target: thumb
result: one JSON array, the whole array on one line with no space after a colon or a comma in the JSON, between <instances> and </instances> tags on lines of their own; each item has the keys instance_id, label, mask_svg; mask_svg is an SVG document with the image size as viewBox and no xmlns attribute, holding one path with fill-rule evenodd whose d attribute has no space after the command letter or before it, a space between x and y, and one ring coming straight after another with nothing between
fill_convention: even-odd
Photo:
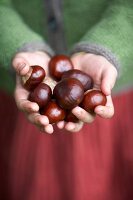
<instances>
[{"instance_id":1,"label":"thumb","mask_svg":"<svg viewBox=\"0 0 133 200\"><path fill-rule=\"evenodd\" d=\"M117 76L117 71L114 67L114 69L110 69L109 71L109 69L104 72L103 75L101 84L101 88L102 92L106 95L110 95L111 93L111 91L115 84Z\"/></svg>"},{"instance_id":2,"label":"thumb","mask_svg":"<svg viewBox=\"0 0 133 200\"><path fill-rule=\"evenodd\" d=\"M16 56L16 58L15 56L12 62L13 67L17 73L17 74L22 76L26 75L29 71L30 70L30 66L27 60L24 58L20 56Z\"/></svg>"}]
</instances>

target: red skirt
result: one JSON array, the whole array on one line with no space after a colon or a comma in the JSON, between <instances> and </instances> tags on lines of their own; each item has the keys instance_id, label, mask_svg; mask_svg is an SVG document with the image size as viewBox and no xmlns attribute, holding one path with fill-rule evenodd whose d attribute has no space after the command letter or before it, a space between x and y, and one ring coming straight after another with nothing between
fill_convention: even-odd
<instances>
[{"instance_id":1,"label":"red skirt","mask_svg":"<svg viewBox=\"0 0 133 200\"><path fill-rule=\"evenodd\" d=\"M133 199L133 123L133 90L114 97L115 115L112 119L102 119L98 117L94 123L85 126L80 132L71 134L65 130L61 131L56 128L54 134L50 135L41 133L33 125L28 122L23 113L19 112L16 107L13 98L2 92L0 94L0 200L129 200Z\"/></svg>"}]
</instances>

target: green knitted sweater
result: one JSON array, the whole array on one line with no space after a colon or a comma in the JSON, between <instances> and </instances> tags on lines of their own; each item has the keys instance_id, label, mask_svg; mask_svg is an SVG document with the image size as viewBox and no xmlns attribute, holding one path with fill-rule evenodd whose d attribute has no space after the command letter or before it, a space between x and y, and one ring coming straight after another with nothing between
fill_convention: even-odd
<instances>
[{"instance_id":1,"label":"green knitted sweater","mask_svg":"<svg viewBox=\"0 0 133 200\"><path fill-rule=\"evenodd\" d=\"M115 56L119 59L121 67L120 72L120 77L116 85L115 89L119 90L125 86L133 85L132 74L132 67L133 45L133 1L129 0L123 1L125 0L84 0L80 1L74 0L64 0L63 5L63 18L65 29L65 35L68 47L68 50L72 48L74 44L81 42L86 42L89 44L95 44L110 50ZM40 42L47 41L47 32L45 14L45 7L42 0L0 0L0 88L3 88L9 91L13 91L14 84L10 73L11 65L11 59L15 54L24 44L37 41Z\"/></svg>"}]
</instances>

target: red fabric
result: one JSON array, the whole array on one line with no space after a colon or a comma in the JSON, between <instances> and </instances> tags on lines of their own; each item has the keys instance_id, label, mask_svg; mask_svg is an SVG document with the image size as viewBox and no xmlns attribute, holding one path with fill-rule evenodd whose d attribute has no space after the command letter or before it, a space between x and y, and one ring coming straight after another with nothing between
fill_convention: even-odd
<instances>
[{"instance_id":1,"label":"red fabric","mask_svg":"<svg viewBox=\"0 0 133 200\"><path fill-rule=\"evenodd\" d=\"M132 119L133 115L133 91L130 91L114 98L115 110L115 115L112 119L108 120L97 118L93 124L89 125L85 125L83 129L78 133L71 134L65 131L60 131L56 129L55 133L52 135L41 134L37 129L26 120L23 114L17 111L13 98L1 92L0 97L0 200L129 200L133 199L133 192L132 188L133 184L133 123Z\"/></svg>"}]
</instances>

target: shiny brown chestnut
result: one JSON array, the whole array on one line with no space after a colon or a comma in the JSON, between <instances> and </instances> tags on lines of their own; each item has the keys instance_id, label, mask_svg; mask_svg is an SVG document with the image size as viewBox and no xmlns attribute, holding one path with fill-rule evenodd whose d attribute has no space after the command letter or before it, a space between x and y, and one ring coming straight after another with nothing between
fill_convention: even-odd
<instances>
[{"instance_id":1,"label":"shiny brown chestnut","mask_svg":"<svg viewBox=\"0 0 133 200\"><path fill-rule=\"evenodd\" d=\"M47 116L49 120L50 125L51 124L56 123L60 121L64 120L66 114L64 109L60 108L57 103L53 100L49 102L45 108L41 110L41 114Z\"/></svg>"},{"instance_id":2,"label":"shiny brown chestnut","mask_svg":"<svg viewBox=\"0 0 133 200\"><path fill-rule=\"evenodd\" d=\"M83 86L80 81L76 80L78 79L71 78L67 78L60 81L55 87L53 91L54 98L55 98L59 106L65 109L72 109L78 105L80 104L83 99L84 95L84 90Z\"/></svg>"},{"instance_id":3,"label":"shiny brown chestnut","mask_svg":"<svg viewBox=\"0 0 133 200\"><path fill-rule=\"evenodd\" d=\"M90 90L88 89L92 89L93 85L93 82L91 77L87 74L86 73L81 71L82 70L75 69L71 69L73 70L70 70L66 72L63 73L62 79L67 78L74 78L78 80L83 84L84 90L85 91Z\"/></svg>"},{"instance_id":4,"label":"shiny brown chestnut","mask_svg":"<svg viewBox=\"0 0 133 200\"><path fill-rule=\"evenodd\" d=\"M85 110L91 113L95 113L94 112L95 107L101 105L105 106L107 101L106 97L101 91L97 90L90 90L92 91L88 91L85 95L83 100L81 104L81 107Z\"/></svg>"},{"instance_id":5,"label":"shiny brown chestnut","mask_svg":"<svg viewBox=\"0 0 133 200\"><path fill-rule=\"evenodd\" d=\"M42 82L45 77L46 74L44 69L40 66L38 65L33 65L35 66L31 66L31 69L29 73L28 72L28 76L24 77L23 76L24 87L28 90L33 90L38 84Z\"/></svg>"},{"instance_id":6,"label":"shiny brown chestnut","mask_svg":"<svg viewBox=\"0 0 133 200\"><path fill-rule=\"evenodd\" d=\"M39 106L40 108L46 106L50 100L52 96L52 91L50 87L46 84L45 83L41 83L32 91L31 92L29 96L29 100L33 102L36 102Z\"/></svg>"},{"instance_id":7,"label":"shiny brown chestnut","mask_svg":"<svg viewBox=\"0 0 133 200\"><path fill-rule=\"evenodd\" d=\"M69 70L73 69L73 65L69 57L65 55L57 55L53 57L52 57L49 63L49 72L52 77L57 81L61 80L61 78L64 72Z\"/></svg>"},{"instance_id":8,"label":"shiny brown chestnut","mask_svg":"<svg viewBox=\"0 0 133 200\"><path fill-rule=\"evenodd\" d=\"M79 119L70 111L66 113L65 121L68 122L78 123L79 121Z\"/></svg>"}]
</instances>

